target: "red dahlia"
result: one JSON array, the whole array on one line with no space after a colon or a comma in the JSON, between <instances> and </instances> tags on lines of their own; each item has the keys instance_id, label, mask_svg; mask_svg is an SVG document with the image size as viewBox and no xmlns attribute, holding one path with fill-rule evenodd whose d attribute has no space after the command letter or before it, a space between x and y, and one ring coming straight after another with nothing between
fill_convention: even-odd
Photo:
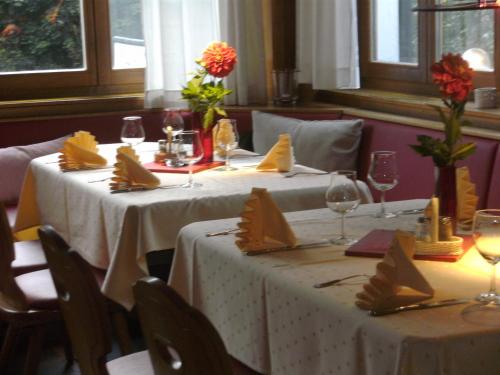
<instances>
[{"instance_id":1,"label":"red dahlia","mask_svg":"<svg viewBox=\"0 0 500 375\"><path fill-rule=\"evenodd\" d=\"M233 69L235 64L237 61L237 54L234 48L230 47L226 42L214 42L209 45L203 53L201 60L200 65L204 67L209 74L215 77L222 78L230 74Z\"/></svg>"}]
</instances>

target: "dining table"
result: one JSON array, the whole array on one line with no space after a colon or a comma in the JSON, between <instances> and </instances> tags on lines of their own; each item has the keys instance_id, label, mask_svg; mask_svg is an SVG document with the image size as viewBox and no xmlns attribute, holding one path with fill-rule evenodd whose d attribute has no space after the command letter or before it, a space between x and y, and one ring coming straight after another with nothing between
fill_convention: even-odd
<instances>
[{"instance_id":1,"label":"dining table","mask_svg":"<svg viewBox=\"0 0 500 375\"><path fill-rule=\"evenodd\" d=\"M499 306L479 304L473 300L476 295L488 289L490 266L472 246L457 262L414 259L413 263L435 291L431 301L465 299L456 305L402 312L376 317L356 306L356 296L375 272L379 258L346 255L347 246L324 243L340 232L340 215L324 208L284 213L284 217L302 243L321 243L317 246L253 254L241 251L235 243L235 234L208 237L207 234L236 228L240 218L206 221L185 226L179 234L169 283L188 303L201 311L213 324L221 336L230 354L259 373L295 375L311 374L360 375L500 375L500 310ZM379 204L363 204L344 218L347 235L359 239L376 229L414 231L419 215L415 211L426 207L428 199L387 202L387 209L398 214L395 218L375 218ZM337 280L329 286L318 288L316 284Z\"/></svg>"},{"instance_id":2,"label":"dining table","mask_svg":"<svg viewBox=\"0 0 500 375\"><path fill-rule=\"evenodd\" d=\"M202 185L194 188L181 187L188 179L187 173L154 173L160 180L160 188L114 194L109 186L113 172L117 148L123 144L99 145L99 154L107 159L107 166L99 169L62 171L58 164L59 153L35 159L30 163L21 194L15 230L20 230L42 224L52 225L68 244L77 251L93 266L108 271L101 289L106 296L130 309L134 304L131 286L136 280L148 274L145 256L150 252L174 248L177 235L182 227L193 222L234 217L239 215L253 187L266 188L283 212L325 207L325 193L330 181L328 173L298 165L289 174L257 171L256 166L263 157L254 153L239 149L232 158L232 164L238 170L224 171L209 169L194 174L194 180ZM152 162L158 146L152 142L146 142L134 147L142 163ZM360 181L366 199L372 199L367 186Z\"/></svg>"}]
</instances>

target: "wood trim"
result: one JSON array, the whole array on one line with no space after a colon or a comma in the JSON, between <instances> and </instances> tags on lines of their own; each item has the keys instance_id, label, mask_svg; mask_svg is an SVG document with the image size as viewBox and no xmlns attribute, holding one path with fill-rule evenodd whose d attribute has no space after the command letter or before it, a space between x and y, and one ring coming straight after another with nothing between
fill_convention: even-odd
<instances>
[{"instance_id":1,"label":"wood trim","mask_svg":"<svg viewBox=\"0 0 500 375\"><path fill-rule=\"evenodd\" d=\"M296 48L295 43L296 39L295 35L296 29L296 0L271 0L272 26L273 58L273 67L275 70L296 69Z\"/></svg>"}]
</instances>

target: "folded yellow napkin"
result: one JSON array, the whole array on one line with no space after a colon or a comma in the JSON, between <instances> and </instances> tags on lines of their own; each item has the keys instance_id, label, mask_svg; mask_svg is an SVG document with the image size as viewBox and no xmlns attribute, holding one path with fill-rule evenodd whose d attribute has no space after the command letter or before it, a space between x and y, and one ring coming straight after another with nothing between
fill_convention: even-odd
<instances>
[{"instance_id":1,"label":"folded yellow napkin","mask_svg":"<svg viewBox=\"0 0 500 375\"><path fill-rule=\"evenodd\" d=\"M278 207L266 189L262 188L253 188L250 197L246 202L241 217L241 222L237 224L241 231L236 234L237 239L235 244L243 251L248 252L274 248L283 247L291 247L296 246L297 240L292 230Z\"/></svg>"},{"instance_id":2,"label":"folded yellow napkin","mask_svg":"<svg viewBox=\"0 0 500 375\"><path fill-rule=\"evenodd\" d=\"M229 144L235 142L235 135L233 129L232 123L231 123L230 119L221 119L216 124L213 129L213 146L216 154L222 157L226 157L226 151L219 144Z\"/></svg>"},{"instance_id":3,"label":"folded yellow napkin","mask_svg":"<svg viewBox=\"0 0 500 375\"><path fill-rule=\"evenodd\" d=\"M256 169L262 171L272 171L287 172L291 170L294 164L294 158L292 144L290 135L285 133L286 134L280 134L278 142L271 148L265 157L257 167Z\"/></svg>"},{"instance_id":4,"label":"folded yellow napkin","mask_svg":"<svg viewBox=\"0 0 500 375\"><path fill-rule=\"evenodd\" d=\"M135 187L153 188L160 185L160 180L140 164L139 159L132 147L128 146L122 146L117 149L116 162L114 165L115 168L113 172L114 176L110 185L110 190L120 190Z\"/></svg>"},{"instance_id":5,"label":"folded yellow napkin","mask_svg":"<svg viewBox=\"0 0 500 375\"><path fill-rule=\"evenodd\" d=\"M385 255L383 260L376 265L376 275L370 278L368 284L363 285L363 291L356 295L357 299L355 303L360 308L366 310L374 310L390 308L412 304L427 299L432 298L434 294L434 290L413 263L412 258L415 252L415 238L411 233L397 231L390 249Z\"/></svg>"},{"instance_id":6,"label":"folded yellow napkin","mask_svg":"<svg viewBox=\"0 0 500 375\"><path fill-rule=\"evenodd\" d=\"M101 156L97 153L97 143L94 136L86 131L78 131L71 137L66 140L62 149L60 150L61 154L59 157L59 165L62 170L73 170L99 168L105 166L107 163L106 159Z\"/></svg>"},{"instance_id":7,"label":"folded yellow napkin","mask_svg":"<svg viewBox=\"0 0 500 375\"><path fill-rule=\"evenodd\" d=\"M463 223L471 223L475 212L478 201L478 197L476 194L476 188L475 184L471 182L469 171L467 167L456 168L456 178L457 200L457 211L456 209L457 219Z\"/></svg>"}]
</instances>

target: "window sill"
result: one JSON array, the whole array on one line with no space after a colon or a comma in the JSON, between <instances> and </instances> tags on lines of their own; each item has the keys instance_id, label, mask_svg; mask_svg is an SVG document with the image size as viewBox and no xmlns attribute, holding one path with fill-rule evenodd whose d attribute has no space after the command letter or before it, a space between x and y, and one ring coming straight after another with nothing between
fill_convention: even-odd
<instances>
[{"instance_id":1,"label":"window sill","mask_svg":"<svg viewBox=\"0 0 500 375\"><path fill-rule=\"evenodd\" d=\"M347 107L343 109L346 114L350 114L357 109L374 111L380 116L387 118L387 115L383 116L381 113L396 115L399 119L406 118L409 122L416 123L421 119L430 121L422 121L425 127L435 127L436 124L440 125L438 114L431 105L443 106L439 98L433 97L404 94L386 91L367 89L358 89L356 90L342 90L320 91L317 94L316 99L320 101ZM474 129L479 128L484 129L481 133L499 136L500 132L500 108L490 109L475 109L473 101L469 101L466 105L465 117L473 124ZM477 131L469 129L472 132L477 133Z\"/></svg>"}]
</instances>

